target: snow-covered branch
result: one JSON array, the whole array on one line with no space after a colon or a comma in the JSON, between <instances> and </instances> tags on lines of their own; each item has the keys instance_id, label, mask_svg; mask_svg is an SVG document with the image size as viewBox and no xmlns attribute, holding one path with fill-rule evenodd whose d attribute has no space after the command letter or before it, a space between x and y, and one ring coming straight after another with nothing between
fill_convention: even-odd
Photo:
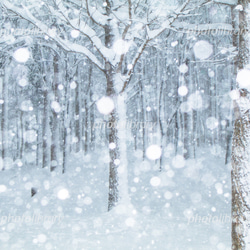
<instances>
[{"instance_id":1,"label":"snow-covered branch","mask_svg":"<svg viewBox=\"0 0 250 250\"><path fill-rule=\"evenodd\" d=\"M112 58L114 58L114 54L112 50L109 49L104 46L101 40L97 35L95 31L85 22L80 22L80 26L79 24L79 20L77 19L70 19L67 15L66 17L67 10L64 6L62 2L62 1L57 0L57 6L59 9L60 14L62 19L67 23L74 29L79 30L83 35L89 39L92 44L97 50L104 59L109 61L112 62ZM90 12L89 15L91 15Z\"/></svg>"},{"instance_id":2,"label":"snow-covered branch","mask_svg":"<svg viewBox=\"0 0 250 250\"><path fill-rule=\"evenodd\" d=\"M192 0L187 0L175 11L175 15L169 20L167 20L161 24L161 27L157 29L151 30L150 29L148 25L146 25L147 35L148 37L144 41L138 50L132 61L131 65L132 65L126 76L126 80L125 81L122 89L120 93L123 93L127 87L130 80L132 76L133 71L137 63L147 46L149 42L155 39L167 29L170 29L175 20L183 13L190 2Z\"/></svg>"},{"instance_id":3,"label":"snow-covered branch","mask_svg":"<svg viewBox=\"0 0 250 250\"><path fill-rule=\"evenodd\" d=\"M69 52L74 52L79 53L84 55L92 61L99 69L103 71L104 70L104 66L103 65L94 54L85 47L81 45L72 42L68 40L63 39L53 32L51 32L51 29L45 24L34 16L26 7L20 8L14 5L8 1L7 0L3 0L2 5L8 10L13 12L19 16L30 22L55 41L65 50Z\"/></svg>"},{"instance_id":4,"label":"snow-covered branch","mask_svg":"<svg viewBox=\"0 0 250 250\"><path fill-rule=\"evenodd\" d=\"M96 8L93 9L89 8L89 1L87 0L85 0L87 13L90 18L94 23L103 28L104 28L104 27L108 20L106 16L102 15Z\"/></svg>"}]
</instances>

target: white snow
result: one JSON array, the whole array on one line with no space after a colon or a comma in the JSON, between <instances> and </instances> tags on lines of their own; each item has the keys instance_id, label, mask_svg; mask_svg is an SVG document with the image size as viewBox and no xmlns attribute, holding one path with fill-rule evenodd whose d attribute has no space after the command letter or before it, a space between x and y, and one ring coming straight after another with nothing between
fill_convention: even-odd
<instances>
[{"instance_id":1,"label":"white snow","mask_svg":"<svg viewBox=\"0 0 250 250\"><path fill-rule=\"evenodd\" d=\"M77 38L79 36L80 32L77 30L72 30L71 33L71 37L73 38Z\"/></svg>"},{"instance_id":2,"label":"white snow","mask_svg":"<svg viewBox=\"0 0 250 250\"><path fill-rule=\"evenodd\" d=\"M213 46L208 42L204 40L199 40L201 41L196 42L193 48L194 53L196 58L200 59L201 60L207 59L208 58L212 55L213 51Z\"/></svg>"},{"instance_id":3,"label":"white snow","mask_svg":"<svg viewBox=\"0 0 250 250\"><path fill-rule=\"evenodd\" d=\"M208 69L208 76L211 78L213 78L215 75L214 71L210 69Z\"/></svg>"},{"instance_id":4,"label":"white snow","mask_svg":"<svg viewBox=\"0 0 250 250\"><path fill-rule=\"evenodd\" d=\"M114 109L114 102L110 97L106 97L106 96L98 100L96 104L97 106L98 111L102 114L107 115L111 113Z\"/></svg>"},{"instance_id":5,"label":"white snow","mask_svg":"<svg viewBox=\"0 0 250 250\"><path fill-rule=\"evenodd\" d=\"M178 41L173 41L175 42L171 42L171 46L174 47L178 45Z\"/></svg>"},{"instance_id":6,"label":"white snow","mask_svg":"<svg viewBox=\"0 0 250 250\"><path fill-rule=\"evenodd\" d=\"M240 88L243 88L248 90L249 92L250 90L250 70L248 69L243 69L238 72L236 80L239 85Z\"/></svg>"},{"instance_id":7,"label":"white snow","mask_svg":"<svg viewBox=\"0 0 250 250\"><path fill-rule=\"evenodd\" d=\"M92 199L90 197L86 197L85 199L84 197L83 203L86 205L90 205L92 203Z\"/></svg>"},{"instance_id":8,"label":"white snow","mask_svg":"<svg viewBox=\"0 0 250 250\"><path fill-rule=\"evenodd\" d=\"M117 167L120 163L120 160L119 159L115 159L114 162L114 163Z\"/></svg>"},{"instance_id":9,"label":"white snow","mask_svg":"<svg viewBox=\"0 0 250 250\"><path fill-rule=\"evenodd\" d=\"M152 145L148 147L146 151L146 155L148 159L153 160L159 159L161 157L162 151L161 147L157 145Z\"/></svg>"},{"instance_id":10,"label":"white snow","mask_svg":"<svg viewBox=\"0 0 250 250\"><path fill-rule=\"evenodd\" d=\"M61 107L59 103L56 101L52 101L51 106L52 109L57 113L59 113L61 111Z\"/></svg>"},{"instance_id":11,"label":"white snow","mask_svg":"<svg viewBox=\"0 0 250 250\"><path fill-rule=\"evenodd\" d=\"M177 155L173 158L172 163L173 167L177 168L181 168L185 167L186 162L185 161L184 157L181 155Z\"/></svg>"},{"instance_id":12,"label":"white snow","mask_svg":"<svg viewBox=\"0 0 250 250\"><path fill-rule=\"evenodd\" d=\"M39 234L37 237L37 239L39 243L43 243L46 242L47 238L45 234Z\"/></svg>"},{"instance_id":13,"label":"white snow","mask_svg":"<svg viewBox=\"0 0 250 250\"><path fill-rule=\"evenodd\" d=\"M33 109L33 105L31 101L30 100L26 100L22 102L21 101L20 109L23 111L32 111Z\"/></svg>"},{"instance_id":14,"label":"white snow","mask_svg":"<svg viewBox=\"0 0 250 250\"><path fill-rule=\"evenodd\" d=\"M179 67L179 71L184 74L188 72L188 66L184 63L185 64L181 64Z\"/></svg>"},{"instance_id":15,"label":"white snow","mask_svg":"<svg viewBox=\"0 0 250 250\"><path fill-rule=\"evenodd\" d=\"M199 91L195 91L197 92L191 94L188 98L188 103L192 109L197 110L198 110L202 109L203 105L203 102L202 97Z\"/></svg>"},{"instance_id":16,"label":"white snow","mask_svg":"<svg viewBox=\"0 0 250 250\"><path fill-rule=\"evenodd\" d=\"M227 4L230 5L235 5L239 2L236 0L214 0L214 2Z\"/></svg>"},{"instance_id":17,"label":"white snow","mask_svg":"<svg viewBox=\"0 0 250 250\"><path fill-rule=\"evenodd\" d=\"M168 200L172 199L173 197L173 196L172 192L168 191L167 190L164 194L164 198Z\"/></svg>"},{"instance_id":18,"label":"white snow","mask_svg":"<svg viewBox=\"0 0 250 250\"><path fill-rule=\"evenodd\" d=\"M69 198L69 191L67 189L63 188L59 190L57 194L58 199L62 200L66 200L65 199Z\"/></svg>"},{"instance_id":19,"label":"white snow","mask_svg":"<svg viewBox=\"0 0 250 250\"><path fill-rule=\"evenodd\" d=\"M155 176L150 179L150 184L154 187L156 187L160 185L161 183L161 179L159 177Z\"/></svg>"},{"instance_id":20,"label":"white snow","mask_svg":"<svg viewBox=\"0 0 250 250\"><path fill-rule=\"evenodd\" d=\"M243 6L241 5L237 5L235 8L235 10L243 11Z\"/></svg>"},{"instance_id":21,"label":"white snow","mask_svg":"<svg viewBox=\"0 0 250 250\"><path fill-rule=\"evenodd\" d=\"M27 79L23 78L19 80L18 83L21 87L24 87L28 85L28 83Z\"/></svg>"},{"instance_id":22,"label":"white snow","mask_svg":"<svg viewBox=\"0 0 250 250\"><path fill-rule=\"evenodd\" d=\"M125 222L128 227L134 227L136 220L135 222L134 218L127 218Z\"/></svg>"},{"instance_id":23,"label":"white snow","mask_svg":"<svg viewBox=\"0 0 250 250\"><path fill-rule=\"evenodd\" d=\"M192 107L189 102L182 102L180 106L180 108L181 112L186 113L190 112L191 110L192 112Z\"/></svg>"},{"instance_id":24,"label":"white snow","mask_svg":"<svg viewBox=\"0 0 250 250\"><path fill-rule=\"evenodd\" d=\"M4 185L0 185L0 193L2 193L6 191L7 189L8 188Z\"/></svg>"},{"instance_id":25,"label":"white snow","mask_svg":"<svg viewBox=\"0 0 250 250\"><path fill-rule=\"evenodd\" d=\"M65 87L61 84L59 84L58 87L59 90L63 90L64 88Z\"/></svg>"},{"instance_id":26,"label":"white snow","mask_svg":"<svg viewBox=\"0 0 250 250\"><path fill-rule=\"evenodd\" d=\"M115 40L113 47L114 52L118 55L121 55L127 53L129 49L130 45L129 43L121 39L120 39L116 41Z\"/></svg>"},{"instance_id":27,"label":"white snow","mask_svg":"<svg viewBox=\"0 0 250 250\"><path fill-rule=\"evenodd\" d=\"M236 100L240 98L240 94L239 90L232 90L229 94L229 95L232 100Z\"/></svg>"},{"instance_id":28,"label":"white snow","mask_svg":"<svg viewBox=\"0 0 250 250\"><path fill-rule=\"evenodd\" d=\"M27 143L31 143L36 141L37 137L37 134L35 130L29 130L25 132L24 135L24 139Z\"/></svg>"},{"instance_id":29,"label":"white snow","mask_svg":"<svg viewBox=\"0 0 250 250\"><path fill-rule=\"evenodd\" d=\"M116 148L116 144L114 143L110 143L109 146L110 150L111 148L112 150Z\"/></svg>"},{"instance_id":30,"label":"white snow","mask_svg":"<svg viewBox=\"0 0 250 250\"><path fill-rule=\"evenodd\" d=\"M55 27L54 27L50 29L49 29L48 33L50 37L55 38L57 35L57 31Z\"/></svg>"},{"instance_id":31,"label":"white snow","mask_svg":"<svg viewBox=\"0 0 250 250\"><path fill-rule=\"evenodd\" d=\"M28 49L26 48L20 48L16 50L13 55L14 59L18 62L23 63L27 62L30 57L30 53Z\"/></svg>"},{"instance_id":32,"label":"white snow","mask_svg":"<svg viewBox=\"0 0 250 250\"><path fill-rule=\"evenodd\" d=\"M219 123L217 118L213 117L209 117L208 119L207 117L206 124L207 128L211 130L213 130L218 127Z\"/></svg>"},{"instance_id":33,"label":"white snow","mask_svg":"<svg viewBox=\"0 0 250 250\"><path fill-rule=\"evenodd\" d=\"M70 84L70 88L73 89L75 89L77 87L77 83L74 81L73 80Z\"/></svg>"},{"instance_id":34,"label":"white snow","mask_svg":"<svg viewBox=\"0 0 250 250\"><path fill-rule=\"evenodd\" d=\"M133 65L132 64L128 64L127 68L130 70L133 69Z\"/></svg>"},{"instance_id":35,"label":"white snow","mask_svg":"<svg viewBox=\"0 0 250 250\"><path fill-rule=\"evenodd\" d=\"M180 86L178 89L178 94L181 96L186 96L188 93L188 88L185 86Z\"/></svg>"},{"instance_id":36,"label":"white snow","mask_svg":"<svg viewBox=\"0 0 250 250\"><path fill-rule=\"evenodd\" d=\"M108 176L108 166L104 168L100 167L94 169L95 162L83 163L84 154L73 155L69 164L75 167L69 169L66 175L49 176L46 169L45 175L39 173L39 183L43 184L43 180L52 180L50 188L46 190L41 186L36 195L31 200L30 195L30 188L35 185L28 181L34 179L37 170L21 168L22 174L27 179L11 179L11 171L4 171L1 185L5 185L7 189L0 194L3 201L12 197L15 201L15 209L19 209L22 218L23 211L32 217L35 211L42 216L61 216L60 220L35 222L23 223L14 223L11 230L7 230L7 224L1 225L9 233L0 237L1 244L5 247L5 239L12 238L17 239L7 244L14 249L33 249L39 246L45 249L51 249L55 246L59 249L69 248L78 249L112 249L114 242L119 249L157 249L183 249L184 245L191 249L203 249L205 240L208 249L216 249L219 244L224 244L224 249L230 249L230 233L227 229L231 224L226 222L218 228L213 224L205 224L199 221L199 217L208 216L210 211L214 216L230 213L230 205L227 210L223 210L226 203L222 198L223 186L219 181L227 173L230 179L230 171L226 171L222 163L224 159L218 160L208 155L203 164L199 166L199 159L186 161L186 168L193 168L189 176L184 175L184 169L176 170L177 174L173 176L171 166L166 167L166 173L170 173L171 178L162 178L162 172L158 176L155 169L150 167L148 171L136 175L133 170L140 161L136 157L130 169L130 196L137 209L129 209L126 205L119 205L116 209L106 212L108 186L106 184ZM50 235L57 235L62 230L67 237L67 241L51 237ZM8 219L8 214L12 214L3 205L1 214ZM100 151L100 155L96 154L96 162L102 163L104 153ZM216 173L216 181L211 182L208 173ZM82 174L73 172L76 167L82 167ZM32 232L33 237L30 241L30 234L27 234L26 225ZM53 195L52 189L60 185L60 189ZM19 199L16 199L17 192L8 192L16 189L20 192ZM66 188L66 192L62 191L62 199L58 198L59 191ZM174 239L175 235L180 236L178 243ZM208 194L212 187L212 196L208 199ZM216 203L216 212L210 210ZM63 186L61 184L70 185L70 189ZM177 202L177 197L182 201L181 205ZM70 197L64 200L70 191ZM217 200L217 195L221 195L221 199ZM148 162L152 167L154 162ZM27 183L27 189L23 186ZM174 158L169 156L170 161ZM226 193L230 192L228 187ZM216 233L217 238L213 237Z\"/></svg>"}]
</instances>

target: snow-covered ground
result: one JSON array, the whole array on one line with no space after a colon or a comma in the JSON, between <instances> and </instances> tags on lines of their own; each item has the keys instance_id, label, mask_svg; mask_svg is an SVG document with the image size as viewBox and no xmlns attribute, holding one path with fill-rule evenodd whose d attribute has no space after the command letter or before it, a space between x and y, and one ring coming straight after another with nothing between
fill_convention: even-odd
<instances>
[{"instance_id":1,"label":"snow-covered ground","mask_svg":"<svg viewBox=\"0 0 250 250\"><path fill-rule=\"evenodd\" d=\"M119 206L107 213L108 185L108 166L105 162L107 157L103 153L84 156L83 154L72 155L65 175L55 172L51 173L46 169L37 169L31 166L15 166L8 170L1 172L0 191L1 206L0 211L0 250L6 250L56 249L65 250L71 249L78 250L122 250L151 249L164 250L183 249L188 250L195 249L200 250L204 249L215 250L231 249L231 232L230 211L231 207L230 166L224 166L224 153L221 147L200 150L199 155L196 160L181 161L181 157L174 158L168 154L164 155L168 160L160 173L154 161L141 161L141 151L129 152L130 157L128 164L129 176L128 180L131 203L130 207ZM31 198L31 187L37 188L37 193ZM176 165L184 164L181 169Z\"/></svg>"}]
</instances>

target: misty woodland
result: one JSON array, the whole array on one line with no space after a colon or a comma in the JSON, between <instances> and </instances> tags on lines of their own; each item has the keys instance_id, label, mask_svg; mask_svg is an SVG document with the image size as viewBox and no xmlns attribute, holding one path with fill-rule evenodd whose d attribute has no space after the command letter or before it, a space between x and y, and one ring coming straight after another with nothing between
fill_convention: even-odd
<instances>
[{"instance_id":1,"label":"misty woodland","mask_svg":"<svg viewBox=\"0 0 250 250\"><path fill-rule=\"evenodd\" d=\"M249 0L0 0L0 242L0 249L7 250L59 249L64 250L184 250L250 250L250 4Z\"/></svg>"}]
</instances>

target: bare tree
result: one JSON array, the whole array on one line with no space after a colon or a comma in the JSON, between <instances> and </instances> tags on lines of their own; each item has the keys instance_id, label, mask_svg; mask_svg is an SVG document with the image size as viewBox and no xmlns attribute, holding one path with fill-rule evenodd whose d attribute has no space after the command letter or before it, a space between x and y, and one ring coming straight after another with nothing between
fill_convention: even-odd
<instances>
[{"instance_id":1,"label":"bare tree","mask_svg":"<svg viewBox=\"0 0 250 250\"><path fill-rule=\"evenodd\" d=\"M109 143L113 143L116 145L115 149L110 149L109 192L108 210L109 210L119 202L129 202L127 187L126 143L122 138L122 133L116 126L121 120L127 118L122 116L126 115L125 99L126 91L132 78L134 69L138 61L149 44L166 30L172 27L173 22L181 15L184 15L190 0L188 0L176 8L169 8L165 5L166 9L162 9L162 5L161 1L141 1L129 0L122 2L108 0L104 2L100 1L95 1L91 2L87 0L83 1L61 0L46 1L42 4L28 2L26 6L21 5L17 2L12 2L4 0L0 3L8 10L31 23L42 31L49 37L51 42L55 42L66 51L81 54L87 57L106 77L106 95L110 97L114 101L115 107L109 116L109 123L113 124L110 129L109 134ZM80 36L78 39L70 37L70 31L78 32ZM44 11L50 13L51 18L44 18ZM120 164L117 163L119 159Z\"/></svg>"}]
</instances>

